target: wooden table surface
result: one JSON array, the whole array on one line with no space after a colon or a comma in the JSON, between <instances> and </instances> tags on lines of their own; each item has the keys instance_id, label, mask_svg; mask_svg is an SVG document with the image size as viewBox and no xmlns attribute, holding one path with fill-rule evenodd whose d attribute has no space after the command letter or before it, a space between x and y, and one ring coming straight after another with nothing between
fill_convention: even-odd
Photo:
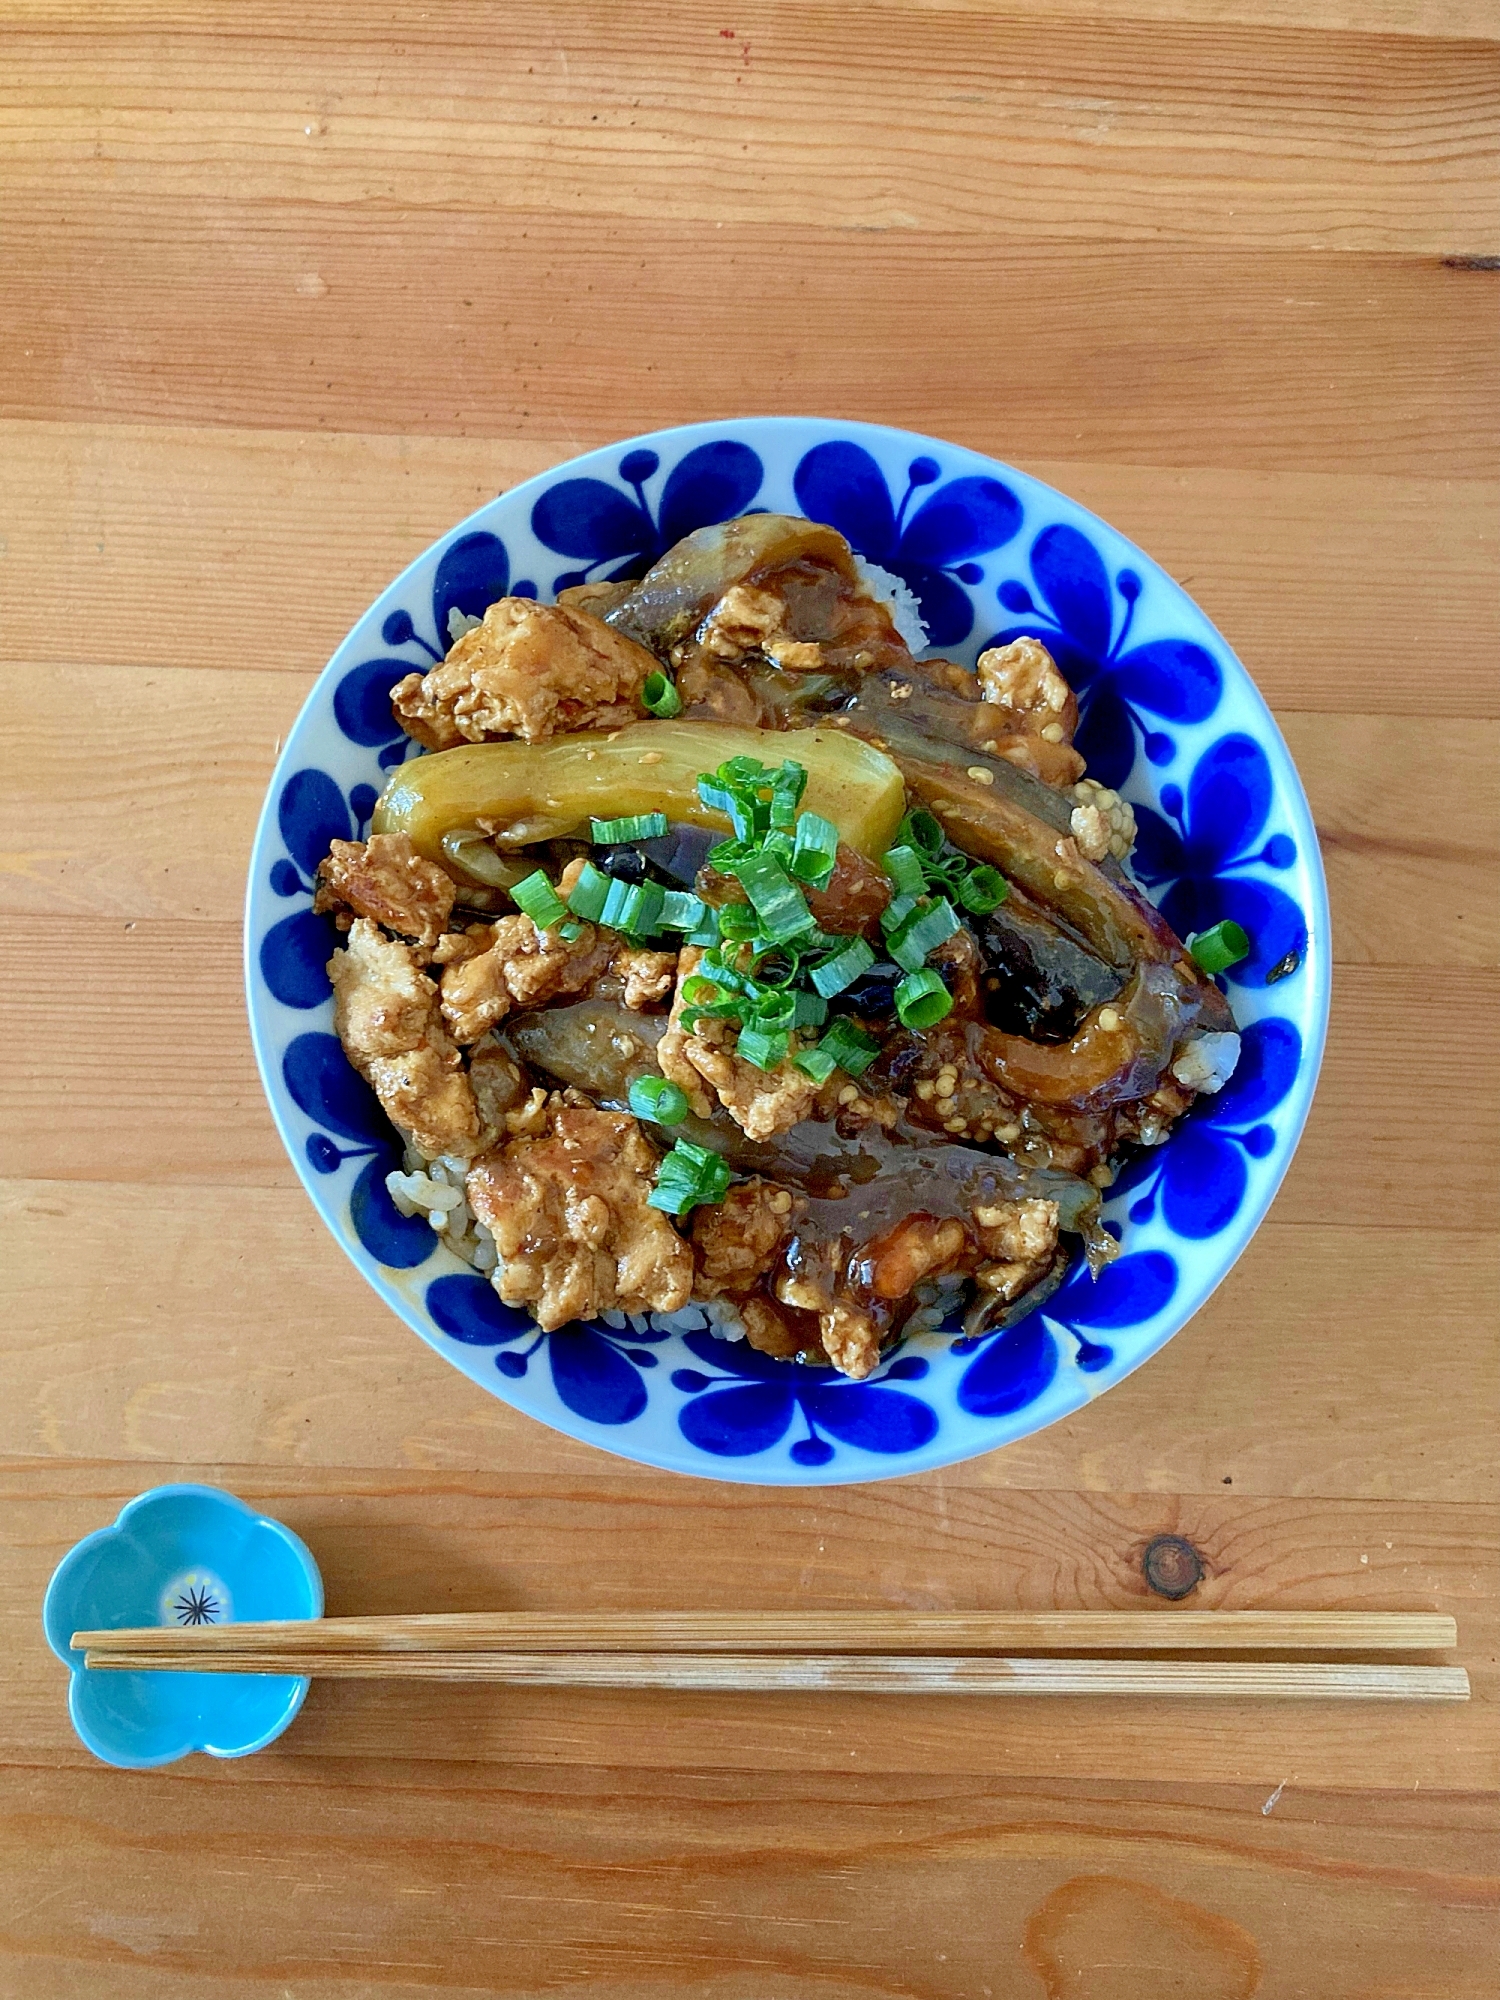
<instances>
[{"instance_id":1,"label":"wooden table surface","mask_svg":"<svg viewBox=\"0 0 1500 2000\"><path fill-rule=\"evenodd\" d=\"M0 1993L51 2000L405 2000L444 1995L980 2000L1475 2000L1496 1990L1495 1294L1498 204L1496 0L809 0L378 5L372 0L0 0L0 669L4 676L0 1512ZM496 491L583 448L677 419L801 409L907 424L1009 459L1084 500L1156 554L1217 620L1274 705L1313 798L1334 897L1335 1000L1329 1053L1307 1137L1268 1222L1213 1303L1150 1366L1068 1422L972 1465L859 1489L771 1493L653 1474L556 1436L477 1391L384 1311L322 1231L275 1137L250 1058L240 979L240 903L251 831L278 744L328 653L375 592L432 538ZM1455 1612L1477 1700L1449 1710L517 1692L324 1683L276 1748L245 1762L116 1773L76 1743L37 1612L52 1565L134 1491L180 1476L220 1481L297 1528L324 1566L330 1611L587 1606L1141 1607L1143 1544L1170 1531L1202 1551L1197 1606L1435 1608Z\"/></svg>"}]
</instances>

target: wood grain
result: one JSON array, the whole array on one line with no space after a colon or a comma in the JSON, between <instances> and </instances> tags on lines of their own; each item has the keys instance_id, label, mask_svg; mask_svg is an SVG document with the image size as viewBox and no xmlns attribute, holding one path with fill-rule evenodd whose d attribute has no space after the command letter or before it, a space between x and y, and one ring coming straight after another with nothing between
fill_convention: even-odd
<instances>
[{"instance_id":1,"label":"wood grain","mask_svg":"<svg viewBox=\"0 0 1500 2000\"><path fill-rule=\"evenodd\" d=\"M219 0L0 1L0 1367L0 1991L19 2000L537 2000L558 1993L683 2000L1490 2000L1497 1933L1497 1281L1494 1229L1500 342L1495 337L1500 16L1482 0L876 0L625 11L582 0L412 11L348 0L234 9ZM431 539L489 497L576 451L654 425L748 409L844 411L972 444L1074 493L1148 548L1205 606L1272 702L1307 783L1329 868L1336 977L1331 1045L1307 1138L1270 1218L1217 1295L1156 1360L1067 1422L968 1466L864 1488L779 1492L668 1478L551 1434L467 1382L396 1322L331 1247L273 1135L245 1035L237 929L248 843L275 751L313 677L365 604ZM318 1553L332 1610L1145 1611L1142 1550L1159 1533L1190 1539L1206 1568L1189 1608L1440 1612L1457 1618L1474 1701L1436 1708L1161 1703L318 1684L290 1735L262 1757L125 1775L98 1767L74 1738L36 1608L56 1560L144 1485L180 1476L224 1484L296 1528Z\"/></svg>"},{"instance_id":2,"label":"wood grain","mask_svg":"<svg viewBox=\"0 0 1500 2000\"><path fill-rule=\"evenodd\" d=\"M127 10L80 38L36 20L11 40L10 90L47 116L13 115L0 130L0 170L18 195L65 185L130 194L157 185L199 197L470 210L508 220L539 211L650 222L802 224L814 189L818 222L832 230L1004 230L1015 237L1395 250L1430 254L1495 248L1497 222L1486 193L1496 153L1497 77L1492 47L1411 39L1395 63L1383 38L1135 22L871 9L854 33L846 6L752 4L727 36L689 0L654 8L649 36L615 11L561 0L517 0L497 33L481 9L455 8L418 37L336 5L258 10L249 35L241 9L206 3Z\"/></svg>"},{"instance_id":3,"label":"wood grain","mask_svg":"<svg viewBox=\"0 0 1500 2000\"><path fill-rule=\"evenodd\" d=\"M87 1651L84 1662L88 1672L201 1672L223 1675L306 1675L319 1679L711 1694L946 1695L1153 1700L1170 1706L1185 1698L1237 1703L1263 1701L1352 1701L1467 1702L1472 1690L1463 1668L1359 1662L1138 1660L942 1656L738 1655L431 1652L356 1654L294 1646L271 1652L209 1654L200 1660L150 1651Z\"/></svg>"},{"instance_id":4,"label":"wood grain","mask_svg":"<svg viewBox=\"0 0 1500 2000\"><path fill-rule=\"evenodd\" d=\"M959 439L1004 459L1026 461L1081 443L1079 456L1130 464L1493 479L1498 469L1492 405L1500 377L1493 322L1500 275L1430 257L1213 247L1160 240L1137 245L1018 240L1005 230L862 230L831 260L825 232L806 223L518 214L497 257L485 213L382 208L379 218L307 200L134 195L113 184L67 202L12 193L8 237L25 249L38 288L28 310L0 330L0 416L492 437L574 449L726 409L838 409ZM714 314L712 359L702 366L702 329L713 300L757 297L772 267L778 294L767 312ZM393 379L370 328L398 313L407 366ZM643 260L667 282L641 288Z\"/></svg>"},{"instance_id":5,"label":"wood grain","mask_svg":"<svg viewBox=\"0 0 1500 2000\"><path fill-rule=\"evenodd\" d=\"M815 1612L563 1612L507 1611L365 1615L235 1622L232 1626L110 1628L73 1632L70 1645L99 1659L121 1652L189 1665L224 1653L248 1657L292 1651L366 1657L509 1652L613 1654L626 1652L681 1655L865 1654L1226 1652L1291 1653L1450 1650L1458 1644L1455 1621L1437 1613L1221 1611L972 1613L883 1610Z\"/></svg>"},{"instance_id":6,"label":"wood grain","mask_svg":"<svg viewBox=\"0 0 1500 2000\"><path fill-rule=\"evenodd\" d=\"M1251 1938L1267 1994L1296 1995L1310 1964L1320 1968L1319 2000L1369 2000L1371 1957L1388 1992L1478 1993L1493 1932L1492 1827L1481 1795L1414 1792L1384 1798L1290 1783L1267 1815L1268 1786L1038 1779L1001 1785L972 1775L928 1776L920 1786L850 1770L818 1776L649 1773L389 1760L379 1788L359 1761L268 1754L240 1768L198 1765L126 1786L96 1767L13 1771L0 1862L16 1889L3 1937L38 2000L104 1990L121 2000L227 2000L245 1993L332 2000L359 1988L407 2000L431 1994L520 1997L602 1981L625 2000L695 1992L799 2000L812 1988L834 2000L867 2000L871 1993L1040 1994L1023 1955L1029 1916L1080 1878L1103 1886L1121 1970L1109 2000L1158 2000L1162 1987L1133 1979L1132 1966L1176 1967L1182 1939L1171 1905L1187 1901ZM1246 1988L1207 1984L1200 1964L1194 2000L1217 2000ZM274 1844L246 1842L245 1814L276 1830ZM1097 2000L1087 1985L1055 1986L1062 2000ZM245 1895L246 1877L276 1883L275 1896Z\"/></svg>"}]
</instances>

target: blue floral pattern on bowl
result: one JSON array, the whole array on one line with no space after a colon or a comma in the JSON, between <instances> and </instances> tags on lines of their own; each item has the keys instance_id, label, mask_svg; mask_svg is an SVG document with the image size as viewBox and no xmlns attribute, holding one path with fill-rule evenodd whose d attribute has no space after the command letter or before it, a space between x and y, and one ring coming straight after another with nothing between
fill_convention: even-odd
<instances>
[{"instance_id":1,"label":"blue floral pattern on bowl","mask_svg":"<svg viewBox=\"0 0 1500 2000\"><path fill-rule=\"evenodd\" d=\"M502 495L419 558L358 622L311 693L275 771L254 852L247 904L246 965L252 1034L272 1110L292 1158L329 1229L386 1302L436 1350L484 1388L552 1426L650 1465L759 1483L817 1484L881 1478L953 1462L1016 1440L1075 1410L1146 1360L1196 1312L1239 1255L1280 1184L1305 1119L1322 1053L1329 980L1327 899L1314 829L1289 753L1249 677L1201 610L1140 551L1076 503L1018 471L931 438L829 419L770 418L683 427L591 453ZM410 749L389 715L390 686L446 652L453 614L475 617L502 591L547 597L579 580L635 575L691 528L757 509L806 513L836 525L859 551L909 583L942 652L972 665L982 647L1032 633L1049 646L1078 692L1090 772L1131 798L1140 824L1136 876L1182 933L1233 917L1253 936L1255 953L1225 979L1246 1041L1234 1081L1123 1175L1105 1209L1123 1254L1096 1283L1080 1270L1019 1325L968 1342L953 1328L912 1337L864 1384L769 1358L706 1332L596 1323L543 1334L441 1245L424 1219L401 1216L384 1188L401 1150L376 1101L338 1048L325 966L338 934L311 910L312 874L331 837L359 837L389 771Z\"/></svg>"},{"instance_id":2,"label":"blue floral pattern on bowl","mask_svg":"<svg viewBox=\"0 0 1500 2000\"><path fill-rule=\"evenodd\" d=\"M294 1533L225 1491L178 1483L153 1489L126 1504L113 1524L88 1536L69 1552L53 1575L43 1606L43 1625L51 1647L70 1669L70 1715L80 1739L102 1761L128 1768L153 1768L198 1750L223 1759L247 1755L276 1739L297 1715L310 1684L306 1677L90 1671L70 1644L72 1632L134 1626L203 1624L322 1616L322 1581L311 1553Z\"/></svg>"}]
</instances>

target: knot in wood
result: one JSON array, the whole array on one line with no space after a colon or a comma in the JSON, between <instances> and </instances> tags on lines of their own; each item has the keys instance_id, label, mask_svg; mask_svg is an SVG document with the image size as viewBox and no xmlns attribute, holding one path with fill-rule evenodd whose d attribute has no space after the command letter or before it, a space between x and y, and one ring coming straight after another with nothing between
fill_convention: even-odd
<instances>
[{"instance_id":1,"label":"knot in wood","mask_svg":"<svg viewBox=\"0 0 1500 2000\"><path fill-rule=\"evenodd\" d=\"M1190 1542L1178 1536L1162 1535L1149 1542L1144 1551L1141 1566L1148 1588L1155 1593L1172 1600L1182 1599L1190 1594L1203 1579L1205 1568L1202 1558Z\"/></svg>"}]
</instances>

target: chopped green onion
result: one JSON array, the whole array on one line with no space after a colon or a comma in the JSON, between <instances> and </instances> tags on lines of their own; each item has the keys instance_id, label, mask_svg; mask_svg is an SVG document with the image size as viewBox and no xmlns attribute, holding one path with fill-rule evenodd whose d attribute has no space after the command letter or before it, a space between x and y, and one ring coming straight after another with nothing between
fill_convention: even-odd
<instances>
[{"instance_id":1,"label":"chopped green onion","mask_svg":"<svg viewBox=\"0 0 1500 2000\"><path fill-rule=\"evenodd\" d=\"M1241 926L1232 920L1224 920L1207 931L1190 934L1186 940L1187 949L1201 968L1211 975L1216 975L1249 956L1252 947L1250 938Z\"/></svg>"},{"instance_id":2,"label":"chopped green onion","mask_svg":"<svg viewBox=\"0 0 1500 2000\"><path fill-rule=\"evenodd\" d=\"M721 935L728 941L741 942L751 940L759 934L760 921L756 912L749 903L731 903L720 907L717 914Z\"/></svg>"},{"instance_id":3,"label":"chopped green onion","mask_svg":"<svg viewBox=\"0 0 1500 2000\"><path fill-rule=\"evenodd\" d=\"M800 1051L792 1058L793 1064L814 1080L819 1085L823 1084L838 1066L833 1056L820 1045Z\"/></svg>"},{"instance_id":4,"label":"chopped green onion","mask_svg":"<svg viewBox=\"0 0 1500 2000\"><path fill-rule=\"evenodd\" d=\"M720 935L715 913L711 908L706 910L705 922L698 928L685 934L683 943L701 947L711 947L717 943Z\"/></svg>"},{"instance_id":5,"label":"chopped green onion","mask_svg":"<svg viewBox=\"0 0 1500 2000\"><path fill-rule=\"evenodd\" d=\"M817 1045L819 1050L832 1058L835 1065L855 1077L861 1075L881 1052L879 1043L844 1017L836 1019Z\"/></svg>"},{"instance_id":6,"label":"chopped green onion","mask_svg":"<svg viewBox=\"0 0 1500 2000\"><path fill-rule=\"evenodd\" d=\"M618 880L612 880L600 920L606 926L629 934L649 935L658 929L665 902L665 891L656 883L627 884Z\"/></svg>"},{"instance_id":7,"label":"chopped green onion","mask_svg":"<svg viewBox=\"0 0 1500 2000\"><path fill-rule=\"evenodd\" d=\"M822 1026L826 1022L828 1014L828 1002L818 994L799 990L792 996L795 1004L794 1027Z\"/></svg>"},{"instance_id":8,"label":"chopped green onion","mask_svg":"<svg viewBox=\"0 0 1500 2000\"><path fill-rule=\"evenodd\" d=\"M579 877L567 899L567 905L574 915L588 921L596 921L601 917L613 881L591 862L585 862Z\"/></svg>"},{"instance_id":9,"label":"chopped green onion","mask_svg":"<svg viewBox=\"0 0 1500 2000\"><path fill-rule=\"evenodd\" d=\"M785 989L773 989L755 1000L753 1027L768 1032L790 1030L796 1023L797 1014L796 995Z\"/></svg>"},{"instance_id":10,"label":"chopped green onion","mask_svg":"<svg viewBox=\"0 0 1500 2000\"><path fill-rule=\"evenodd\" d=\"M832 956L813 968L810 976L817 993L825 998L830 998L845 990L873 966L876 960L874 951L863 938L855 938Z\"/></svg>"},{"instance_id":11,"label":"chopped green onion","mask_svg":"<svg viewBox=\"0 0 1500 2000\"><path fill-rule=\"evenodd\" d=\"M717 1007L731 997L728 989L713 978L695 973L683 983L683 1000L687 1006L699 1009Z\"/></svg>"},{"instance_id":12,"label":"chopped green onion","mask_svg":"<svg viewBox=\"0 0 1500 2000\"><path fill-rule=\"evenodd\" d=\"M770 856L762 856L739 865L736 874L758 916L765 935L774 943L784 943L816 926L802 893L777 860Z\"/></svg>"},{"instance_id":13,"label":"chopped green onion","mask_svg":"<svg viewBox=\"0 0 1500 2000\"><path fill-rule=\"evenodd\" d=\"M879 920L882 930L888 935L896 931L918 906L919 898L916 894L903 894L898 896L881 912Z\"/></svg>"},{"instance_id":14,"label":"chopped green onion","mask_svg":"<svg viewBox=\"0 0 1500 2000\"><path fill-rule=\"evenodd\" d=\"M770 824L773 829L790 832L796 818L797 808L806 787L808 774L804 766L786 759L772 778L772 796L770 804Z\"/></svg>"},{"instance_id":15,"label":"chopped green onion","mask_svg":"<svg viewBox=\"0 0 1500 2000\"><path fill-rule=\"evenodd\" d=\"M790 1039L784 1029L763 1029L759 1027L746 1027L741 1030L736 1045L736 1053L762 1070L769 1071L775 1070L786 1057Z\"/></svg>"},{"instance_id":16,"label":"chopped green onion","mask_svg":"<svg viewBox=\"0 0 1500 2000\"><path fill-rule=\"evenodd\" d=\"M938 899L925 907L914 911L886 940L892 958L906 971L915 972L923 966L929 953L960 929L960 921L947 899Z\"/></svg>"},{"instance_id":17,"label":"chopped green onion","mask_svg":"<svg viewBox=\"0 0 1500 2000\"><path fill-rule=\"evenodd\" d=\"M568 908L557 895L552 884L544 872L538 869L515 884L511 891L512 898L520 909L531 918L539 930L552 928L565 920L568 914Z\"/></svg>"},{"instance_id":18,"label":"chopped green onion","mask_svg":"<svg viewBox=\"0 0 1500 2000\"><path fill-rule=\"evenodd\" d=\"M735 792L730 787L720 784L713 776L701 775L697 781L697 790L701 803L708 808L733 818L737 804Z\"/></svg>"},{"instance_id":19,"label":"chopped green onion","mask_svg":"<svg viewBox=\"0 0 1500 2000\"><path fill-rule=\"evenodd\" d=\"M754 965L754 977L758 984L773 989L780 989L792 986L801 968L802 954L799 941L795 947L768 946L765 940L752 941L752 951L759 944L760 950Z\"/></svg>"},{"instance_id":20,"label":"chopped green onion","mask_svg":"<svg viewBox=\"0 0 1500 2000\"><path fill-rule=\"evenodd\" d=\"M582 927L581 923L570 918L558 927L558 934L566 942L576 941L582 934Z\"/></svg>"},{"instance_id":21,"label":"chopped green onion","mask_svg":"<svg viewBox=\"0 0 1500 2000\"><path fill-rule=\"evenodd\" d=\"M725 761L718 768L715 776L722 783L735 786L763 785L772 775L760 760L742 754Z\"/></svg>"},{"instance_id":22,"label":"chopped green onion","mask_svg":"<svg viewBox=\"0 0 1500 2000\"><path fill-rule=\"evenodd\" d=\"M803 812L797 820L795 842L790 859L790 870L793 875L819 889L825 887L833 872L836 863L839 838L837 828L825 818L810 812Z\"/></svg>"},{"instance_id":23,"label":"chopped green onion","mask_svg":"<svg viewBox=\"0 0 1500 2000\"><path fill-rule=\"evenodd\" d=\"M755 982L746 974L742 973L721 948L706 953L698 969L699 973L717 982L728 991L747 994L756 991ZM737 946L732 955L736 959L740 956Z\"/></svg>"},{"instance_id":24,"label":"chopped green onion","mask_svg":"<svg viewBox=\"0 0 1500 2000\"><path fill-rule=\"evenodd\" d=\"M665 813L658 811L605 820L591 819L591 839L596 844L613 844L662 837L668 832L668 820Z\"/></svg>"},{"instance_id":25,"label":"chopped green onion","mask_svg":"<svg viewBox=\"0 0 1500 2000\"><path fill-rule=\"evenodd\" d=\"M721 1202L730 1183L730 1169L721 1154L680 1139L662 1161L653 1189L647 1198L648 1204L669 1214L681 1215L700 1203Z\"/></svg>"},{"instance_id":26,"label":"chopped green onion","mask_svg":"<svg viewBox=\"0 0 1500 2000\"><path fill-rule=\"evenodd\" d=\"M922 855L913 847L899 845L888 850L883 859L883 868L894 883L899 896L919 896L925 888L926 878Z\"/></svg>"},{"instance_id":27,"label":"chopped green onion","mask_svg":"<svg viewBox=\"0 0 1500 2000\"><path fill-rule=\"evenodd\" d=\"M974 868L956 882L955 892L959 901L966 910L979 915L988 914L1005 901L1009 893L1009 885L999 871L986 864Z\"/></svg>"},{"instance_id":28,"label":"chopped green onion","mask_svg":"<svg viewBox=\"0 0 1500 2000\"><path fill-rule=\"evenodd\" d=\"M628 1096L630 1108L636 1116L667 1126L678 1124L685 1118L689 1107L685 1092L676 1084L661 1076L648 1074L636 1078L630 1085Z\"/></svg>"},{"instance_id":29,"label":"chopped green onion","mask_svg":"<svg viewBox=\"0 0 1500 2000\"><path fill-rule=\"evenodd\" d=\"M708 912L708 907L699 896L689 891L667 890L660 922L664 929L683 931L696 931L704 925Z\"/></svg>"},{"instance_id":30,"label":"chopped green onion","mask_svg":"<svg viewBox=\"0 0 1500 2000\"><path fill-rule=\"evenodd\" d=\"M678 715L683 705L680 696L671 680L665 673L658 670L648 674L642 688L642 702L649 713L663 720Z\"/></svg>"},{"instance_id":31,"label":"chopped green onion","mask_svg":"<svg viewBox=\"0 0 1500 2000\"><path fill-rule=\"evenodd\" d=\"M773 789L791 797L794 806L800 804L808 783L808 773L806 767L791 759L785 759L771 778Z\"/></svg>"},{"instance_id":32,"label":"chopped green onion","mask_svg":"<svg viewBox=\"0 0 1500 2000\"><path fill-rule=\"evenodd\" d=\"M897 844L910 846L928 854L936 854L941 851L946 838L942 826L932 814L920 807L912 810L904 818L898 831Z\"/></svg>"},{"instance_id":33,"label":"chopped green onion","mask_svg":"<svg viewBox=\"0 0 1500 2000\"><path fill-rule=\"evenodd\" d=\"M953 1000L939 975L933 970L925 968L911 973L898 984L895 993L896 1010L902 1023L909 1028L922 1029L935 1025L952 1010Z\"/></svg>"}]
</instances>

